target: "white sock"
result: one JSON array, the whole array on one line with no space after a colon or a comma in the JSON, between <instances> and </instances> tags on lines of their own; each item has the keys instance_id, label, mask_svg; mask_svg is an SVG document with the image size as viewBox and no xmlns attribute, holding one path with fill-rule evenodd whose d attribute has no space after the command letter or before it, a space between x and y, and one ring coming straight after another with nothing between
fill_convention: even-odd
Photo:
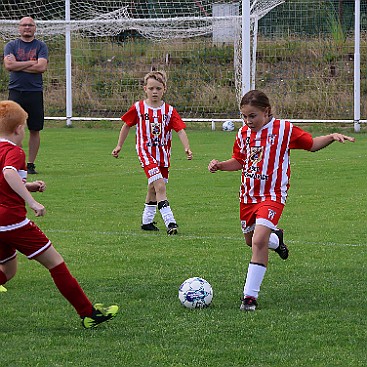
<instances>
[{"instance_id":1,"label":"white sock","mask_svg":"<svg viewBox=\"0 0 367 367\"><path fill-rule=\"evenodd\" d=\"M278 236L274 233L272 232L270 235L269 239L268 248L271 249L277 249L279 246L279 240Z\"/></svg>"},{"instance_id":2,"label":"white sock","mask_svg":"<svg viewBox=\"0 0 367 367\"><path fill-rule=\"evenodd\" d=\"M258 264L250 263L248 267L248 271L247 273L246 280L244 288L244 297L248 296L253 297L256 299L258 298L258 294L266 271L266 267L262 265Z\"/></svg>"},{"instance_id":3,"label":"white sock","mask_svg":"<svg viewBox=\"0 0 367 367\"><path fill-rule=\"evenodd\" d=\"M161 215L166 227L168 227L168 224L171 223L176 223L176 221L173 215L173 213L170 207L171 206L167 206L160 209L160 211Z\"/></svg>"},{"instance_id":4,"label":"white sock","mask_svg":"<svg viewBox=\"0 0 367 367\"><path fill-rule=\"evenodd\" d=\"M145 203L144 206L144 208L142 216L142 224L148 224L153 222L156 213L157 205L153 205Z\"/></svg>"}]
</instances>

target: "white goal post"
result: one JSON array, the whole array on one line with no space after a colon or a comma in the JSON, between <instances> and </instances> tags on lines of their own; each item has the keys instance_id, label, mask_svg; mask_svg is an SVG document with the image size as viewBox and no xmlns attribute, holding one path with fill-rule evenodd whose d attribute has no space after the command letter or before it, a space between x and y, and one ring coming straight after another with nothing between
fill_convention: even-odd
<instances>
[{"instance_id":1,"label":"white goal post","mask_svg":"<svg viewBox=\"0 0 367 367\"><path fill-rule=\"evenodd\" d=\"M355 39L354 62L354 105L354 131L359 133L360 129L360 117L361 119L360 112L360 88L361 90L360 81L360 0L355 0Z\"/></svg>"}]
</instances>

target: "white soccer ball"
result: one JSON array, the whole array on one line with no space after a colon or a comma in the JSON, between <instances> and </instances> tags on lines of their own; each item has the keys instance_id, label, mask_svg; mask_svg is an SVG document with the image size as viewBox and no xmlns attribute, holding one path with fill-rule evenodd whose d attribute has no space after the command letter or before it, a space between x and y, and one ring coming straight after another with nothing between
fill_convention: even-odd
<instances>
[{"instance_id":1,"label":"white soccer ball","mask_svg":"<svg viewBox=\"0 0 367 367\"><path fill-rule=\"evenodd\" d=\"M229 120L227 121L225 121L222 125L222 130L225 131L233 131L235 128L233 121Z\"/></svg>"},{"instance_id":2,"label":"white soccer ball","mask_svg":"<svg viewBox=\"0 0 367 367\"><path fill-rule=\"evenodd\" d=\"M179 292L178 296L180 301L182 305L189 309L202 308L208 307L211 304L213 296L213 290L210 284L205 279L198 277L193 277L184 281L179 288Z\"/></svg>"}]
</instances>

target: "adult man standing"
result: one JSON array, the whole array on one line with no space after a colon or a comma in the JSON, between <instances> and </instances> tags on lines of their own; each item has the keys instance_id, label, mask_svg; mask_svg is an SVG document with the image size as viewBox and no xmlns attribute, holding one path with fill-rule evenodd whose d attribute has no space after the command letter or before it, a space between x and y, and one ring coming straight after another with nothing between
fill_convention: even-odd
<instances>
[{"instance_id":1,"label":"adult man standing","mask_svg":"<svg viewBox=\"0 0 367 367\"><path fill-rule=\"evenodd\" d=\"M29 174L37 174L34 163L36 159L40 144L40 132L43 128L44 124L43 83L42 74L47 70L48 62L48 49L45 43L35 38L36 27L35 22L31 17L23 17L20 21L18 30L21 37L6 44L4 51L4 66L10 72L9 89L9 99L14 101L21 105L28 114L28 118L27 123L29 131L29 145L27 169Z\"/></svg>"}]
</instances>

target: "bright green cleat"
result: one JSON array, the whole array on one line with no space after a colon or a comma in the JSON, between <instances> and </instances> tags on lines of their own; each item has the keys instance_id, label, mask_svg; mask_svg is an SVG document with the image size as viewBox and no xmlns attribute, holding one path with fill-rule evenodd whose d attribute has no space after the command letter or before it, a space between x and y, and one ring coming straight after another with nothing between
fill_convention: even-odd
<instances>
[{"instance_id":1,"label":"bright green cleat","mask_svg":"<svg viewBox=\"0 0 367 367\"><path fill-rule=\"evenodd\" d=\"M94 305L94 308L93 313L91 317L83 317L82 320L82 324L84 328L94 328L98 326L99 324L109 320L115 317L119 309L120 308L116 305L112 305L107 307L104 307L102 303L98 303Z\"/></svg>"},{"instance_id":2,"label":"bright green cleat","mask_svg":"<svg viewBox=\"0 0 367 367\"><path fill-rule=\"evenodd\" d=\"M4 286L0 285L0 293L8 292L7 291L7 290Z\"/></svg>"}]
</instances>

